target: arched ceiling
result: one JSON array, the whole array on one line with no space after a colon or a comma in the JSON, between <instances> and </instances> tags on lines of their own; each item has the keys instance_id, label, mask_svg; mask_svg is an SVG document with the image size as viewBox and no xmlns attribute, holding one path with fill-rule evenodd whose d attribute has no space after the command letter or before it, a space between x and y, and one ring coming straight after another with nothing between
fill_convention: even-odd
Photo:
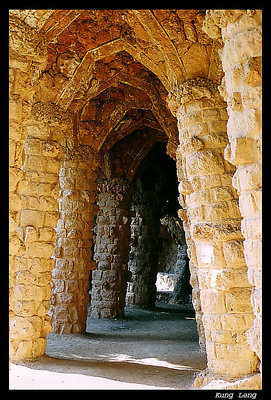
<instances>
[{"instance_id":1,"label":"arched ceiling","mask_svg":"<svg viewBox=\"0 0 271 400\"><path fill-rule=\"evenodd\" d=\"M148 134L158 138L165 134L173 143L178 134L176 120L169 111L166 102L167 92L185 80L197 77L204 77L219 82L222 77L222 71L217 52L220 43L211 39L202 31L202 25L206 10L183 10L179 9L161 10L98 10L94 10L11 10L10 14L16 16L44 36L47 48L48 61L37 83L36 101L51 102L74 114L77 129L78 143L92 147L95 151L105 153L119 141L136 130L147 129Z\"/></svg>"}]
</instances>

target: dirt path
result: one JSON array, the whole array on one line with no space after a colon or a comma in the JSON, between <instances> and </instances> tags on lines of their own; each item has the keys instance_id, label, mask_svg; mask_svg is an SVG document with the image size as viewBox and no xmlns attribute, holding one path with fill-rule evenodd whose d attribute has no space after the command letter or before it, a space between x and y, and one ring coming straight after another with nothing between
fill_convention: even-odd
<instances>
[{"instance_id":1,"label":"dirt path","mask_svg":"<svg viewBox=\"0 0 271 400\"><path fill-rule=\"evenodd\" d=\"M119 320L95 320L88 318L87 325L87 332L83 334L68 334L64 335L52 334L48 335L47 356L34 361L11 365L10 382L10 389L93 389L190 389L195 374L206 367L206 358L199 348L195 321L191 312L180 312L180 309L172 308L157 308L153 310L126 308L125 319Z\"/></svg>"}]
</instances>

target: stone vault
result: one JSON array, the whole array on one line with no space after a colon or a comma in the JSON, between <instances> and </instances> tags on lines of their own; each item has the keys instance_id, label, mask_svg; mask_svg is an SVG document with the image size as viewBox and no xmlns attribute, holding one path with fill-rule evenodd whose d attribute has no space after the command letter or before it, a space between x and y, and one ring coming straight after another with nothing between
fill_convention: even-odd
<instances>
[{"instance_id":1,"label":"stone vault","mask_svg":"<svg viewBox=\"0 0 271 400\"><path fill-rule=\"evenodd\" d=\"M9 10L9 68L10 108L9 112L10 220L10 358L19 360L43 355L46 347L46 334L52 331L60 333L84 332L86 321L90 270L94 277L93 314L99 317L122 316L126 286L131 217L130 209L135 177L143 160L156 143L166 143L168 155L175 161L179 184L179 216L183 223L188 250L192 299L196 314L200 342L207 354L208 368L205 374L196 379L195 385L200 387L215 379L219 379L238 388L260 388L261 358L261 101L262 80L261 10L146 10ZM95 224L95 247L92 241Z\"/></svg>"}]
</instances>

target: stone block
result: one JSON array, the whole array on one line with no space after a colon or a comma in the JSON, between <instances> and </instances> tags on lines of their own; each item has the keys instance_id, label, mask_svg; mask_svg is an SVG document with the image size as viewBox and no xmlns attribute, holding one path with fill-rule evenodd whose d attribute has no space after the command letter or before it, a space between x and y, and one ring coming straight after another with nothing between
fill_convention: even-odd
<instances>
[{"instance_id":1,"label":"stone block","mask_svg":"<svg viewBox=\"0 0 271 400\"><path fill-rule=\"evenodd\" d=\"M25 142L24 145L24 150L27 155L33 155L40 156L41 154L41 147L42 141L36 138L34 138L28 137Z\"/></svg>"},{"instance_id":2,"label":"stone block","mask_svg":"<svg viewBox=\"0 0 271 400\"><path fill-rule=\"evenodd\" d=\"M22 341L24 340L28 340L34 336L35 336L35 329L32 322L31 323L30 318L27 318L19 316L15 316L11 322L10 325L10 329L9 333L11 339L19 339Z\"/></svg>"},{"instance_id":3,"label":"stone block","mask_svg":"<svg viewBox=\"0 0 271 400\"><path fill-rule=\"evenodd\" d=\"M228 290L232 288L238 287L239 288L243 287L247 288L249 285L247 271L244 267L240 269L235 269L234 271L226 269L212 269L208 271L206 269L198 271L200 287L204 289L212 288L220 290Z\"/></svg>"},{"instance_id":4,"label":"stone block","mask_svg":"<svg viewBox=\"0 0 271 400\"><path fill-rule=\"evenodd\" d=\"M189 132L189 136L198 137L200 137L208 133L208 125L206 122L202 122L200 123L199 123L189 127L188 132ZM181 142L181 138L179 138L180 140Z\"/></svg>"},{"instance_id":5,"label":"stone block","mask_svg":"<svg viewBox=\"0 0 271 400\"><path fill-rule=\"evenodd\" d=\"M245 264L244 252L243 241L239 240L241 241L227 241L223 243L223 250L226 263L229 268L239 268L244 266Z\"/></svg>"},{"instance_id":6,"label":"stone block","mask_svg":"<svg viewBox=\"0 0 271 400\"><path fill-rule=\"evenodd\" d=\"M262 219L260 218L245 218L242 221L242 226L241 224L242 231L243 236L244 234L245 239L260 240L262 239Z\"/></svg>"},{"instance_id":7,"label":"stone block","mask_svg":"<svg viewBox=\"0 0 271 400\"><path fill-rule=\"evenodd\" d=\"M196 242L196 252L197 262L199 266L204 268L221 267L221 268L225 267L225 262L222 250L221 245L220 243L210 242Z\"/></svg>"},{"instance_id":8,"label":"stone block","mask_svg":"<svg viewBox=\"0 0 271 400\"><path fill-rule=\"evenodd\" d=\"M254 358L252 361L248 360L238 360L238 362L235 360L231 360L209 359L208 362L208 368L216 374L221 375L230 379L237 379L247 375L250 375L257 371L257 367L258 361Z\"/></svg>"},{"instance_id":9,"label":"stone block","mask_svg":"<svg viewBox=\"0 0 271 400\"><path fill-rule=\"evenodd\" d=\"M189 177L207 175L223 174L224 170L224 165L222 157L219 153L215 153L214 150L203 150L203 151L192 153L186 156L187 166L187 172Z\"/></svg>"},{"instance_id":10,"label":"stone block","mask_svg":"<svg viewBox=\"0 0 271 400\"><path fill-rule=\"evenodd\" d=\"M186 114L181 120L181 122L179 118L178 120L180 124L181 128L185 128L198 124L202 122L202 117L200 112L193 112L195 113Z\"/></svg>"},{"instance_id":11,"label":"stone block","mask_svg":"<svg viewBox=\"0 0 271 400\"><path fill-rule=\"evenodd\" d=\"M48 138L50 134L50 127L45 124L39 124L41 125L30 123L32 124L25 124L24 127L25 127L27 136L33 138L42 139L40 140L48 139Z\"/></svg>"},{"instance_id":12,"label":"stone block","mask_svg":"<svg viewBox=\"0 0 271 400\"><path fill-rule=\"evenodd\" d=\"M212 203L217 202L221 202L230 200L234 198L233 191L231 187L227 186L223 186L219 187L209 188L210 202Z\"/></svg>"},{"instance_id":13,"label":"stone block","mask_svg":"<svg viewBox=\"0 0 271 400\"><path fill-rule=\"evenodd\" d=\"M55 233L52 227L41 227L43 228L39 228L39 240L42 241L53 241L55 234Z\"/></svg>"},{"instance_id":14,"label":"stone block","mask_svg":"<svg viewBox=\"0 0 271 400\"><path fill-rule=\"evenodd\" d=\"M20 341L16 350L15 357L15 359L19 359L32 358L32 341L30 340L20 340Z\"/></svg>"},{"instance_id":15,"label":"stone block","mask_svg":"<svg viewBox=\"0 0 271 400\"><path fill-rule=\"evenodd\" d=\"M24 172L38 171L42 171L43 170L44 160L38 155L34 155L30 154L32 155L26 155L25 160L25 162L22 169L23 169Z\"/></svg>"},{"instance_id":16,"label":"stone block","mask_svg":"<svg viewBox=\"0 0 271 400\"><path fill-rule=\"evenodd\" d=\"M228 138L226 133L211 133L200 137L201 140L204 145L204 147L209 149L216 148L222 148L224 149L228 143Z\"/></svg>"},{"instance_id":17,"label":"stone block","mask_svg":"<svg viewBox=\"0 0 271 400\"><path fill-rule=\"evenodd\" d=\"M47 141L42 143L42 152L43 156L50 157L54 157L52 158L59 156L60 152L61 152L61 148L60 144L54 141Z\"/></svg>"},{"instance_id":18,"label":"stone block","mask_svg":"<svg viewBox=\"0 0 271 400\"><path fill-rule=\"evenodd\" d=\"M246 164L254 162L258 158L257 149L257 145L256 141L252 138L246 137L238 137L230 141L231 149L230 162L235 165L237 166L240 164Z\"/></svg>"},{"instance_id":19,"label":"stone block","mask_svg":"<svg viewBox=\"0 0 271 400\"><path fill-rule=\"evenodd\" d=\"M261 191L255 191L247 193L241 194L239 198L240 210L243 217L254 217L261 216Z\"/></svg>"},{"instance_id":20,"label":"stone block","mask_svg":"<svg viewBox=\"0 0 271 400\"><path fill-rule=\"evenodd\" d=\"M232 344L234 343L229 344L223 343L215 343L215 350L216 358L222 360L253 360L255 356L254 352L250 349L247 343L237 344Z\"/></svg>"},{"instance_id":21,"label":"stone block","mask_svg":"<svg viewBox=\"0 0 271 400\"><path fill-rule=\"evenodd\" d=\"M178 185L179 191L180 193L185 195L190 194L193 190L191 183L187 180L182 180L181 182L180 180L179 187Z\"/></svg>"},{"instance_id":22,"label":"stone block","mask_svg":"<svg viewBox=\"0 0 271 400\"><path fill-rule=\"evenodd\" d=\"M201 111L203 121L207 121L207 122L212 119L214 119L218 120L220 116L219 109L215 108L211 108L213 109L206 109Z\"/></svg>"},{"instance_id":23,"label":"stone block","mask_svg":"<svg viewBox=\"0 0 271 400\"><path fill-rule=\"evenodd\" d=\"M56 173L50 173L47 171L41 171L39 174L39 182L42 183L51 183L56 184L58 181L58 174Z\"/></svg>"},{"instance_id":24,"label":"stone block","mask_svg":"<svg viewBox=\"0 0 271 400\"><path fill-rule=\"evenodd\" d=\"M246 263L249 268L252 267L258 266L260 267L262 263L262 242L259 240L254 240L246 239L244 243L244 252Z\"/></svg>"},{"instance_id":25,"label":"stone block","mask_svg":"<svg viewBox=\"0 0 271 400\"><path fill-rule=\"evenodd\" d=\"M250 300L251 293L251 289L249 288L233 288L228 292L227 292L225 296L226 302L226 307L228 312L236 313L240 312L241 313L251 313L252 311L252 306Z\"/></svg>"},{"instance_id":26,"label":"stone block","mask_svg":"<svg viewBox=\"0 0 271 400\"><path fill-rule=\"evenodd\" d=\"M19 211L21 209L22 205L22 197L15 193L10 193L9 196L9 209L13 211Z\"/></svg>"},{"instance_id":27,"label":"stone block","mask_svg":"<svg viewBox=\"0 0 271 400\"><path fill-rule=\"evenodd\" d=\"M33 339L32 346L32 357L37 357L41 356L45 354L46 346L46 338L40 337L42 338L38 338L34 340Z\"/></svg>"},{"instance_id":28,"label":"stone block","mask_svg":"<svg viewBox=\"0 0 271 400\"><path fill-rule=\"evenodd\" d=\"M14 304L14 311L16 315L24 317L24 318L35 315L37 311L35 301L31 300L32 301L15 301Z\"/></svg>"},{"instance_id":29,"label":"stone block","mask_svg":"<svg viewBox=\"0 0 271 400\"><path fill-rule=\"evenodd\" d=\"M48 172L46 173L58 174L59 170L60 163L59 160L52 158L47 157L43 157L42 162L43 162L43 166L42 170Z\"/></svg>"},{"instance_id":30,"label":"stone block","mask_svg":"<svg viewBox=\"0 0 271 400\"><path fill-rule=\"evenodd\" d=\"M201 205L208 204L210 201L209 191L207 190L200 190L202 191L197 191L192 193L188 196L186 198L186 202L188 206L189 207L193 206L193 207Z\"/></svg>"},{"instance_id":31,"label":"stone block","mask_svg":"<svg viewBox=\"0 0 271 400\"><path fill-rule=\"evenodd\" d=\"M224 241L229 240L238 240L243 238L241 231L241 222L238 220L225 220L227 221L215 222L207 222L197 223L191 226L191 237L195 240L201 241L212 240Z\"/></svg>"},{"instance_id":32,"label":"stone block","mask_svg":"<svg viewBox=\"0 0 271 400\"><path fill-rule=\"evenodd\" d=\"M190 223L197 223L202 221L205 219L204 206L200 206L191 208L188 209L188 214L190 221Z\"/></svg>"},{"instance_id":33,"label":"stone block","mask_svg":"<svg viewBox=\"0 0 271 400\"><path fill-rule=\"evenodd\" d=\"M28 225L32 226L37 229L39 227L43 225L45 216L44 213L45 212L34 210L21 210L20 215L20 225L23 226L28 226Z\"/></svg>"},{"instance_id":34,"label":"stone block","mask_svg":"<svg viewBox=\"0 0 271 400\"><path fill-rule=\"evenodd\" d=\"M78 290L79 284L77 280L67 280L65 284L66 286L66 291L69 292L76 292Z\"/></svg>"},{"instance_id":35,"label":"stone block","mask_svg":"<svg viewBox=\"0 0 271 400\"><path fill-rule=\"evenodd\" d=\"M51 243L42 242L36 241L38 242L33 242L29 244L26 245L26 252L27 256L34 257L46 258L50 258L52 255L54 251L54 245Z\"/></svg>"},{"instance_id":36,"label":"stone block","mask_svg":"<svg viewBox=\"0 0 271 400\"><path fill-rule=\"evenodd\" d=\"M245 191L249 191L260 188L262 185L262 172L261 163L255 162L254 163L243 165L238 166L238 168L233 177L232 182L233 186L241 193L244 193Z\"/></svg>"},{"instance_id":37,"label":"stone block","mask_svg":"<svg viewBox=\"0 0 271 400\"><path fill-rule=\"evenodd\" d=\"M56 210L55 212L46 212L45 215L45 219L44 226L50 227L54 228L57 224L59 218L59 214Z\"/></svg>"},{"instance_id":38,"label":"stone block","mask_svg":"<svg viewBox=\"0 0 271 400\"><path fill-rule=\"evenodd\" d=\"M205 220L208 221L219 221L228 218L230 215L229 210L229 206L227 202L217 202L219 203L214 203L205 206Z\"/></svg>"},{"instance_id":39,"label":"stone block","mask_svg":"<svg viewBox=\"0 0 271 400\"><path fill-rule=\"evenodd\" d=\"M191 178L193 189L196 191L200 189L206 189L221 186L221 181L223 176L226 176L224 175L217 174L213 175L210 175L198 177L195 177ZM198 189L196 188L198 185Z\"/></svg>"},{"instance_id":40,"label":"stone block","mask_svg":"<svg viewBox=\"0 0 271 400\"><path fill-rule=\"evenodd\" d=\"M227 121L223 120L209 120L208 123L208 132L213 134L214 133L223 133L227 132Z\"/></svg>"},{"instance_id":41,"label":"stone block","mask_svg":"<svg viewBox=\"0 0 271 400\"><path fill-rule=\"evenodd\" d=\"M207 334L208 331L211 331L222 330L222 326L221 317L220 315L217 315L203 314L202 319L203 324Z\"/></svg>"},{"instance_id":42,"label":"stone block","mask_svg":"<svg viewBox=\"0 0 271 400\"><path fill-rule=\"evenodd\" d=\"M195 137L190 137L190 138L186 140L181 142L178 148L178 152L182 155L182 158L185 154L200 150L204 147L204 145L202 141L199 138Z\"/></svg>"},{"instance_id":43,"label":"stone block","mask_svg":"<svg viewBox=\"0 0 271 400\"><path fill-rule=\"evenodd\" d=\"M226 311L224 292L213 289L207 289L205 290L201 290L200 295L202 312L208 314L224 314Z\"/></svg>"}]
</instances>

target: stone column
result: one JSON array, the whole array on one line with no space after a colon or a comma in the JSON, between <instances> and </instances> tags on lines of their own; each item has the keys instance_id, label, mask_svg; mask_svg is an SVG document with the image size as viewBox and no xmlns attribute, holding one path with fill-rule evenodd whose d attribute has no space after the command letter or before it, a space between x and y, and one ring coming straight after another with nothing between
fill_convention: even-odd
<instances>
[{"instance_id":1,"label":"stone column","mask_svg":"<svg viewBox=\"0 0 271 400\"><path fill-rule=\"evenodd\" d=\"M43 37L32 28L16 17L11 15L9 22L10 39L9 44L9 59L10 107L9 111L10 135L9 150L10 164L10 202L9 206L10 218L10 267L10 358L15 359L31 358L44 354L46 346L46 334L51 330L50 319L47 314L49 307L51 270L54 262L50 258L53 252L54 226L57 220L57 206L59 157L61 152L57 137L48 124L39 119L35 112L35 86L41 70L46 63L47 55Z\"/></svg>"},{"instance_id":2,"label":"stone column","mask_svg":"<svg viewBox=\"0 0 271 400\"><path fill-rule=\"evenodd\" d=\"M257 371L258 358L248 344L245 332L250 328L254 318L253 310L250 302L251 288L247 275L247 269L243 252L243 236L241 232L241 218L236 190L232 186L232 177L236 168L224 158L224 150L228 143L226 130L227 120L226 104L222 99L214 83L206 79L196 78L184 83L169 96L169 104L177 116L180 142L176 155L181 205L183 209L180 213L186 234L191 272L191 284L196 286L193 290L193 303L197 312L200 305L205 336L209 373L227 379L240 378Z\"/></svg>"},{"instance_id":3,"label":"stone column","mask_svg":"<svg viewBox=\"0 0 271 400\"><path fill-rule=\"evenodd\" d=\"M100 180L98 187L98 202L99 210L97 217L95 231L96 236L95 239L94 258L97 264L97 270L92 272L91 317L98 318L122 318L124 315L125 297L127 281L127 268L129 248L130 230L130 207L129 182L121 178L114 178L109 180L105 179Z\"/></svg>"},{"instance_id":4,"label":"stone column","mask_svg":"<svg viewBox=\"0 0 271 400\"><path fill-rule=\"evenodd\" d=\"M59 206L60 216L56 228L56 246L54 254L55 266L52 272L52 290L50 314L52 319L52 332L57 333L65 333L84 332L86 327L87 307L89 300L89 271L96 267L91 260L92 254L92 232L94 216L96 209L94 204L96 195L96 170L98 157L86 146L79 146L71 149L64 147L65 154L62 159L59 174L60 189Z\"/></svg>"},{"instance_id":5,"label":"stone column","mask_svg":"<svg viewBox=\"0 0 271 400\"><path fill-rule=\"evenodd\" d=\"M131 221L131 244L128 267L132 275L131 284L132 300L129 304L136 306L151 307L155 306L156 294L156 280L158 257L158 241L160 225L160 221L161 201L159 197L159 193L155 191L153 187L149 188L144 186L138 178L132 200L132 207L133 215Z\"/></svg>"},{"instance_id":6,"label":"stone column","mask_svg":"<svg viewBox=\"0 0 271 400\"><path fill-rule=\"evenodd\" d=\"M62 147L60 143L61 134L70 126L71 120L63 118L61 130L55 119L57 111L57 122L61 113L50 104L35 103L32 108L31 116L25 118L23 128L26 134L26 139L24 143L24 163L21 168L26 184L21 186L19 182L20 208L18 212L18 226L16 231L20 246L15 257L15 273L13 290L14 312L10 325L11 357L16 359L36 357L44 354L46 346L46 334L51 331L51 321L48 315L51 291L50 289L51 273L54 263L52 256L54 249L55 228L58 219L57 202L59 189L58 184L58 175L62 153Z\"/></svg>"},{"instance_id":7,"label":"stone column","mask_svg":"<svg viewBox=\"0 0 271 400\"><path fill-rule=\"evenodd\" d=\"M159 215L155 215L155 207L152 208L148 203L143 203L134 207L135 216L132 217L131 226L131 236L132 240L128 266L132 276L131 291L133 294L133 299L129 304L131 305L145 307L155 307L156 291L156 278L158 257L158 253L157 249L159 232Z\"/></svg>"},{"instance_id":8,"label":"stone column","mask_svg":"<svg viewBox=\"0 0 271 400\"><path fill-rule=\"evenodd\" d=\"M253 285L251 300L255 317L253 324L247 333L248 340L251 347L261 360L262 354L262 341L261 324L262 306L261 227L262 219L261 215L262 173L261 145L262 135L261 117L262 111L262 10L208 10L204 25L205 32L215 39L222 40L224 46L221 52L222 67L225 74L220 90L227 102L227 109L229 116L227 129L229 142L225 151L225 158L237 167L232 182L239 195L239 204L242 217L242 233L245 239L244 244L244 251L246 263L248 267L248 278L251 285Z\"/></svg>"}]
</instances>

